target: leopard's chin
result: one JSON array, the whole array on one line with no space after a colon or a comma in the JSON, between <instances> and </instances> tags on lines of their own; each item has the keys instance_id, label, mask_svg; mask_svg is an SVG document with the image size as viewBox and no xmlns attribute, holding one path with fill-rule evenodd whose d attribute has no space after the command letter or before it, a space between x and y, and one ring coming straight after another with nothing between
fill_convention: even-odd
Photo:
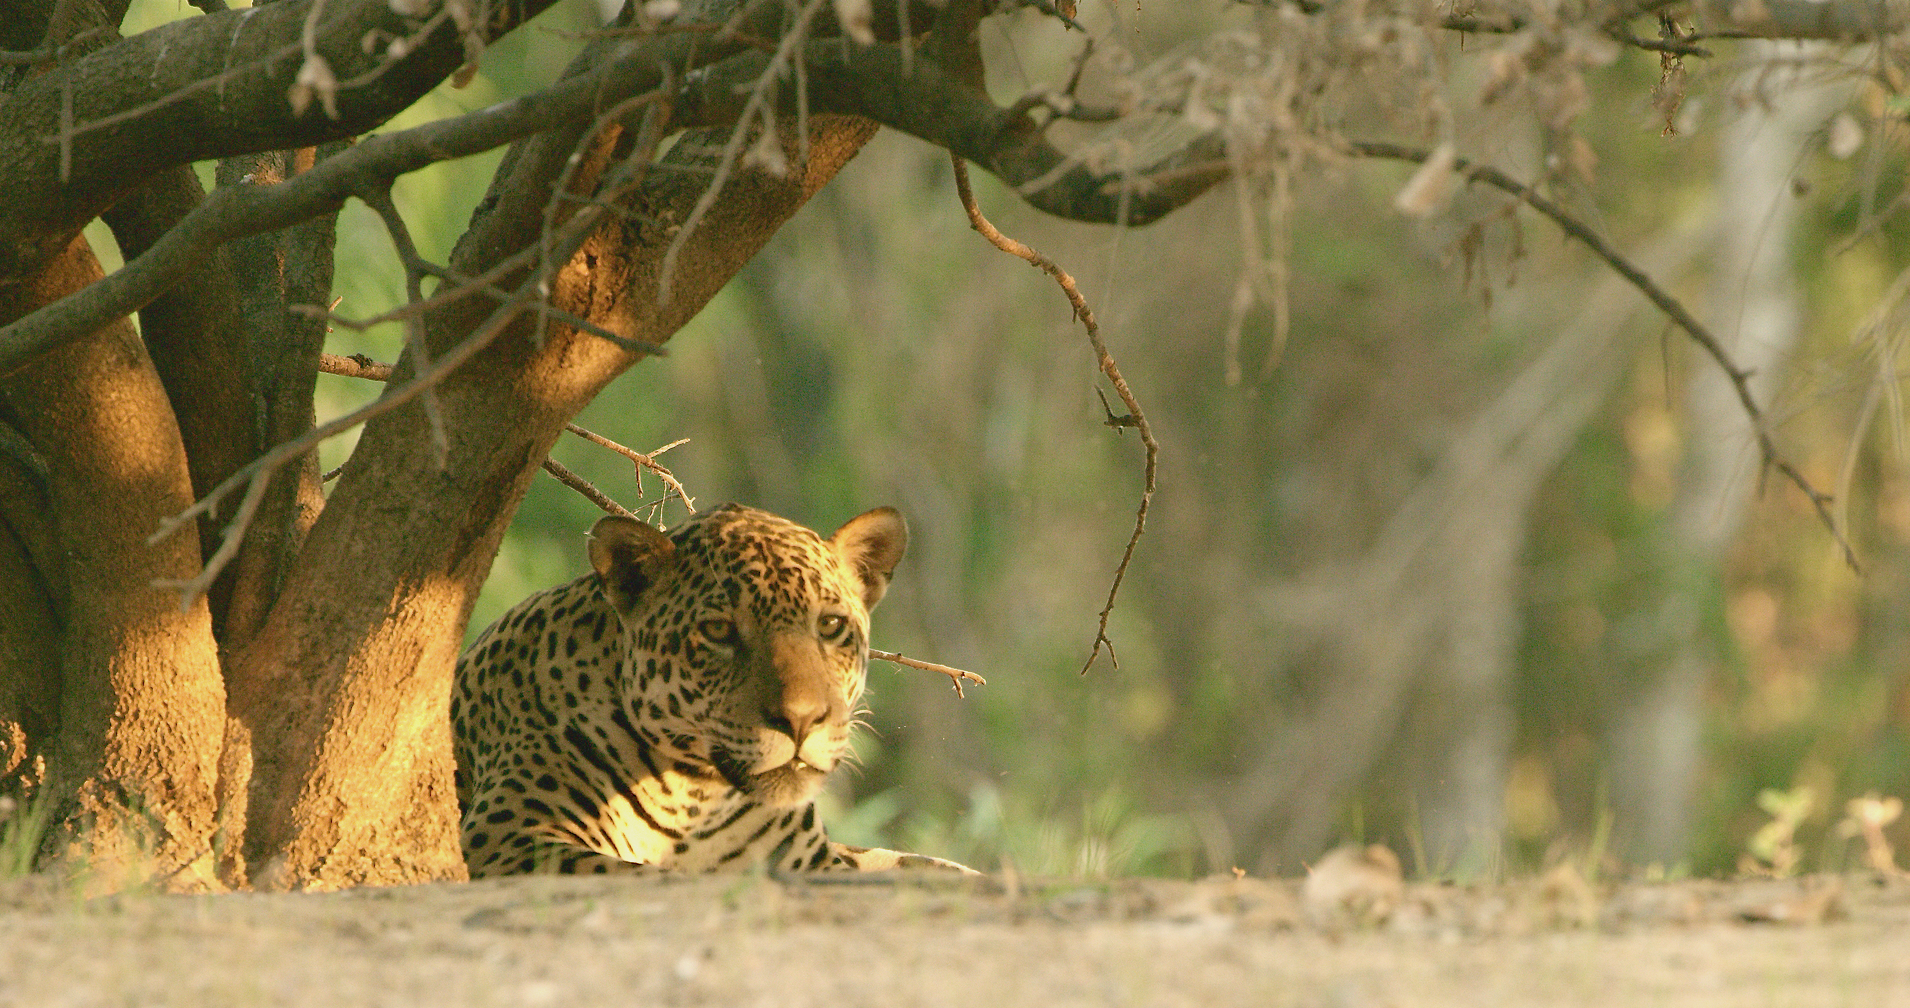
<instances>
[{"instance_id":1,"label":"leopard's chin","mask_svg":"<svg viewBox=\"0 0 1910 1008\"><path fill-rule=\"evenodd\" d=\"M711 763L717 772L728 784L763 803L774 806L798 806L812 800L820 790L828 771L816 767L798 757L765 770L754 771L751 762L727 750L717 750L711 754Z\"/></svg>"},{"instance_id":2,"label":"leopard's chin","mask_svg":"<svg viewBox=\"0 0 1910 1008\"><path fill-rule=\"evenodd\" d=\"M793 759L788 763L751 776L742 790L766 804L774 806L798 806L813 800L820 790L827 773L798 759Z\"/></svg>"}]
</instances>

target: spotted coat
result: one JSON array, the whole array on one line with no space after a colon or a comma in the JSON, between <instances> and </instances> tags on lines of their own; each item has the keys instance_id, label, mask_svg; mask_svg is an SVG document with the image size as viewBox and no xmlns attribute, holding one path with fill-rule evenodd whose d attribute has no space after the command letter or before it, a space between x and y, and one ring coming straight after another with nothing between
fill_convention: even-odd
<instances>
[{"instance_id":1,"label":"spotted coat","mask_svg":"<svg viewBox=\"0 0 1910 1008\"><path fill-rule=\"evenodd\" d=\"M829 539L763 511L729 505L697 513L667 535L634 519L606 517L590 533L591 574L527 598L484 631L459 659L452 706L464 853L473 878L529 872L713 871L755 864L774 854L777 870L872 870L902 867L964 868L938 859L830 842L817 817L814 799L826 776L847 754L851 722L864 688L868 620L906 546L907 528L897 511L882 507L849 521Z\"/></svg>"}]
</instances>

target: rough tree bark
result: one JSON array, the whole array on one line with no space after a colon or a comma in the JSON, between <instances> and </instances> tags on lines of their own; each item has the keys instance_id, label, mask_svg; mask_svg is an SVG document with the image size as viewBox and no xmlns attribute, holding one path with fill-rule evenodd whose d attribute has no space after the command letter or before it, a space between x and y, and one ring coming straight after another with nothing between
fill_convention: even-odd
<instances>
[{"instance_id":1,"label":"rough tree bark","mask_svg":"<svg viewBox=\"0 0 1910 1008\"><path fill-rule=\"evenodd\" d=\"M62 580L58 728L45 750L50 772L43 794L65 813L48 847L57 861L87 869L93 886L111 888L154 875L179 888L211 887L217 765L224 696L205 600L182 609L176 598L152 588L153 581L191 579L202 563L194 530L155 545L145 542L150 529L194 500L185 454L165 391L130 320L123 320L20 368L0 381L7 418L50 463L46 495ZM84 239L76 238L30 282L0 288L0 317L12 317L100 279L100 267Z\"/></svg>"}]
</instances>

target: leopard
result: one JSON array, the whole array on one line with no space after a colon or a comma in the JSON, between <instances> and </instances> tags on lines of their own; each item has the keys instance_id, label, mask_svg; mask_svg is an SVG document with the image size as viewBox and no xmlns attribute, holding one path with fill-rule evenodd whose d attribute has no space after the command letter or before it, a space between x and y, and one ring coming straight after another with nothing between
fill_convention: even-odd
<instances>
[{"instance_id":1,"label":"leopard","mask_svg":"<svg viewBox=\"0 0 1910 1008\"><path fill-rule=\"evenodd\" d=\"M588 533L590 572L525 599L483 630L457 662L451 706L463 854L472 879L536 873L581 874L705 873L758 868L793 874L926 870L973 875L968 867L940 858L832 841L818 818L817 798L828 776L851 758L851 735L865 690L869 621L908 545L908 527L898 510L881 506L847 521L828 538L788 519L736 503L696 512L667 532L628 514L604 516Z\"/></svg>"}]
</instances>

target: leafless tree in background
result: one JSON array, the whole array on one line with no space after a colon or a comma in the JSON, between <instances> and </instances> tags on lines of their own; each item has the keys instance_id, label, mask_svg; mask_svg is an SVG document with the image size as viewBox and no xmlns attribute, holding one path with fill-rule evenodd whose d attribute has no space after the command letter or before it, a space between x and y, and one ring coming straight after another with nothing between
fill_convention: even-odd
<instances>
[{"instance_id":1,"label":"leafless tree in background","mask_svg":"<svg viewBox=\"0 0 1910 1008\"><path fill-rule=\"evenodd\" d=\"M1720 564L1760 479L1754 428L1722 373L1707 369L1694 374L1686 408L1685 460L1663 540L1637 544L1639 565L1656 571L1664 590L1649 602L1656 609L1626 618L1614 654L1630 658L1615 667L1607 747L1611 755L1612 810L1620 852L1639 863L1675 864L1686 854L1702 760L1703 691L1716 662L1700 625L1708 596L1717 593ZM1850 80L1838 76L1825 80L1815 51L1766 43L1759 46L1757 63L1740 77L1726 106L1726 125L1719 135L1719 206L1710 315L1736 362L1756 377L1754 388L1762 404L1771 404L1799 338L1803 313L1792 264L1794 232L1800 208L1791 181L1800 156L1850 98Z\"/></svg>"}]
</instances>

